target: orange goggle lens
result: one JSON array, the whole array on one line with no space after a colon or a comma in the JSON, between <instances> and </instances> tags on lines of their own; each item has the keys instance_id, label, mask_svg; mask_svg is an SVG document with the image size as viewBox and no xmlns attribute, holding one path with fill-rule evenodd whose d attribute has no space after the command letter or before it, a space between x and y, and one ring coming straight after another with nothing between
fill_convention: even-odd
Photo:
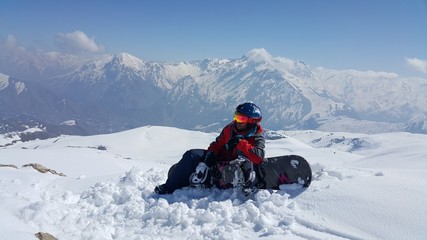
<instances>
[{"instance_id":1,"label":"orange goggle lens","mask_svg":"<svg viewBox=\"0 0 427 240\"><path fill-rule=\"evenodd\" d=\"M239 123L244 123L244 124L248 123L249 119L249 117L247 117L247 116L236 113L235 112L234 119L235 121Z\"/></svg>"},{"instance_id":2,"label":"orange goggle lens","mask_svg":"<svg viewBox=\"0 0 427 240\"><path fill-rule=\"evenodd\" d=\"M234 116L233 120L237 122L237 123L248 124L254 124L259 123L262 119L261 117L257 118L251 118L238 112L237 111L234 115Z\"/></svg>"}]
</instances>

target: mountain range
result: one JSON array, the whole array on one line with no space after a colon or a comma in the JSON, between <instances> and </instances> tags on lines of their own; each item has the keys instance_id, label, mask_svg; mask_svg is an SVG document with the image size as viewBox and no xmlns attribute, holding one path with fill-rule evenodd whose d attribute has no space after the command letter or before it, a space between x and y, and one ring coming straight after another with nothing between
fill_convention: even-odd
<instances>
[{"instance_id":1,"label":"mountain range","mask_svg":"<svg viewBox=\"0 0 427 240\"><path fill-rule=\"evenodd\" d=\"M237 59L208 59L190 62L165 63L145 61L127 53L104 56L100 59L89 61L70 71L70 66L55 69L56 77L51 77L53 73L47 73L43 80L21 79L7 75L12 73L6 65L0 65L0 116L0 128L2 132L11 131L18 127L11 123L21 122L20 127L31 122L36 125L49 126L58 133L77 134L81 135L114 132L146 125L159 125L206 131L217 131L230 121L235 107L245 101L254 101L263 111L263 126L268 129L279 130L312 129L327 131L339 131L373 133L396 131L405 131L417 133L427 133L427 80L419 78L403 78L394 73L347 70L332 70L319 67L313 68L300 61L296 61L281 57L274 57L264 49L254 49ZM53 68L48 61L43 69ZM29 72L21 76L30 76Z\"/></svg>"}]
</instances>

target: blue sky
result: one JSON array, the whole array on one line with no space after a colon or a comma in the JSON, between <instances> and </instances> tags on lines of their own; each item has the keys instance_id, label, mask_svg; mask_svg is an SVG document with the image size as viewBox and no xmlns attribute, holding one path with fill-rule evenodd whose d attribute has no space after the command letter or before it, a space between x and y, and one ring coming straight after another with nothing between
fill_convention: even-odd
<instances>
[{"instance_id":1,"label":"blue sky","mask_svg":"<svg viewBox=\"0 0 427 240\"><path fill-rule=\"evenodd\" d=\"M262 1L246 0L217 0L213 1L193 0L170 1L162 0L127 0L123 1L87 0L62 1L56 0L35 1L31 0L1 0L0 5L0 42L3 46L13 44L35 52L61 51L76 54L86 53L97 54L126 52L148 61L161 61L200 60L208 58L239 58L251 49L264 48L274 56L279 56L302 61L313 67L320 66L333 69L347 69L395 72L403 76L416 76L427 77L427 0L294 0L266 0Z\"/></svg>"}]
</instances>

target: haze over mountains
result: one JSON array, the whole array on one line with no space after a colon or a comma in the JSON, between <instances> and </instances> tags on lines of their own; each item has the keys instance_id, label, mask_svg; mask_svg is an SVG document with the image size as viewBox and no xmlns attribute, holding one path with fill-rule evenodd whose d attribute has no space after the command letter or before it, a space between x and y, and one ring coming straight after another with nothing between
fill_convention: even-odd
<instances>
[{"instance_id":1,"label":"haze over mountains","mask_svg":"<svg viewBox=\"0 0 427 240\"><path fill-rule=\"evenodd\" d=\"M231 119L235 107L240 103L248 100L257 103L263 111L263 127L274 130L305 129L315 129L325 131L339 131L373 133L395 131L406 131L418 133L427 133L427 80L418 78L403 78L394 73L313 68L300 61L296 61L281 57L274 57L264 49L253 49L238 59L208 59L192 62L163 63L146 61L126 53L106 56L80 65L64 56L59 56L57 61L26 61L19 63L14 59L17 72L10 68L11 62L1 59L0 67L0 132L14 131L32 124L41 124L58 133L77 134L90 134L114 132L146 125L160 125L207 131L216 131ZM37 77L31 79L31 74Z\"/></svg>"}]
</instances>

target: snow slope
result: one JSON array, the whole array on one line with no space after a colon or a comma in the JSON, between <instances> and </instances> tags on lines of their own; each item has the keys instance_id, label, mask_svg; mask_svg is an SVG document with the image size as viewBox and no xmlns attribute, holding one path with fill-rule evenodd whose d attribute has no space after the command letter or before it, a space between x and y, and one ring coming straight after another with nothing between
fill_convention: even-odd
<instances>
[{"instance_id":1,"label":"snow slope","mask_svg":"<svg viewBox=\"0 0 427 240\"><path fill-rule=\"evenodd\" d=\"M427 234L427 209L424 205L427 201L427 152L426 148L427 135L403 133L391 133L374 135L309 131L282 132L290 137L275 140L267 140L267 156L291 154L303 155L312 165L314 176L311 186L305 190L296 185L283 185L280 191L262 190L248 199L234 190L203 190L187 189L177 190L173 195L159 196L152 193L154 186L165 181L168 168L179 159L186 150L192 148L205 148L217 135L171 128L150 126L113 134L82 137L76 136L63 136L53 139L19 142L0 149L0 164L14 164L19 168L5 167L0 168L0 233L2 239L33 239L36 232L48 232L60 239L288 239L424 239ZM39 163L67 176L63 177L49 173L42 174L29 167L20 167L29 163ZM4 135L2 142L13 141Z\"/></svg>"}]
</instances>

